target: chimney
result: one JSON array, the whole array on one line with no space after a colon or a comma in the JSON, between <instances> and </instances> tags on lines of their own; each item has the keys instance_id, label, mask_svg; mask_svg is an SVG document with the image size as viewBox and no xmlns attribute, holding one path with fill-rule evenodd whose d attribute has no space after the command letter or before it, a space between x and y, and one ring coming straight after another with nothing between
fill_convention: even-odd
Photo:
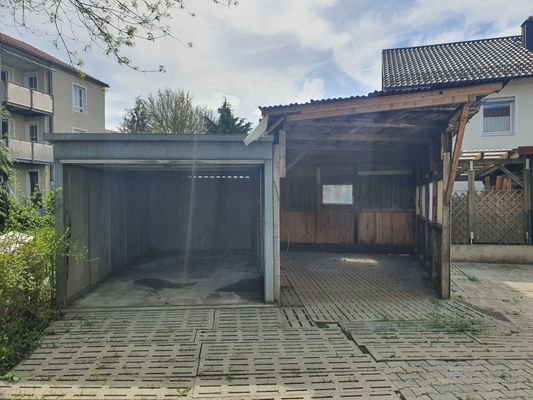
<instances>
[{"instance_id":1,"label":"chimney","mask_svg":"<svg viewBox=\"0 0 533 400\"><path fill-rule=\"evenodd\" d=\"M521 25L522 33L522 43L525 48L531 51L533 51L533 16L531 16Z\"/></svg>"}]
</instances>

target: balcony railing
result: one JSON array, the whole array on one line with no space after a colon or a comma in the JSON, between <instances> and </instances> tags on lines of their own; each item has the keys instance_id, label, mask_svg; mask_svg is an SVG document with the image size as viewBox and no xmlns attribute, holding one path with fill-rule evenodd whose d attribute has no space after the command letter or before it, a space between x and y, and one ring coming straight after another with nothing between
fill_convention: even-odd
<instances>
[{"instance_id":1,"label":"balcony railing","mask_svg":"<svg viewBox=\"0 0 533 400\"><path fill-rule=\"evenodd\" d=\"M7 81L2 81L1 84L0 97L0 101L5 104L7 108L14 108L44 114L53 114L54 108L54 101L51 95Z\"/></svg>"},{"instance_id":2,"label":"balcony railing","mask_svg":"<svg viewBox=\"0 0 533 400\"><path fill-rule=\"evenodd\" d=\"M54 162L53 151L53 146L48 144L26 141L17 139L7 138L4 142L10 151L15 160L19 162L40 163L45 163L50 164Z\"/></svg>"}]
</instances>

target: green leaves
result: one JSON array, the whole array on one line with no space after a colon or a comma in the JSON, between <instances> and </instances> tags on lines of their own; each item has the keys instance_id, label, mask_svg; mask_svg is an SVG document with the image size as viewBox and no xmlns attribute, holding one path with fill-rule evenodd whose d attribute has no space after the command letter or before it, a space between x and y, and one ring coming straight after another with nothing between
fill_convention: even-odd
<instances>
[{"instance_id":1,"label":"green leaves","mask_svg":"<svg viewBox=\"0 0 533 400\"><path fill-rule=\"evenodd\" d=\"M181 387L176 389L177 395L179 397L186 397L192 390L192 388L190 387Z\"/></svg>"},{"instance_id":2,"label":"green leaves","mask_svg":"<svg viewBox=\"0 0 533 400\"><path fill-rule=\"evenodd\" d=\"M17 372L12 371L5 373L2 377L1 376L2 380L13 383L19 382L21 379L21 377L16 373Z\"/></svg>"},{"instance_id":3,"label":"green leaves","mask_svg":"<svg viewBox=\"0 0 533 400\"><path fill-rule=\"evenodd\" d=\"M22 358L35 348L44 329L50 321L58 315L55 305L55 275L57 255L71 255L77 256L78 252L75 245L69 241L67 233L61 234L56 233L54 216L55 204L55 194L52 190L45 198L9 197L6 222L3 234L5 244L4 251L0 251L0 374L5 373ZM3 377L13 380L18 378L8 372ZM33 240L26 240L29 236Z\"/></svg>"}]
</instances>

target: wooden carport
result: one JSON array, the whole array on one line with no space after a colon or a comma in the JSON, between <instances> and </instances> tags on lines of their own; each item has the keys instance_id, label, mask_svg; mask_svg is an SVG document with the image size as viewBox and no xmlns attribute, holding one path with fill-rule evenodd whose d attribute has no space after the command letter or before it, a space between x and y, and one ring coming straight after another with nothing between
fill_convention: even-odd
<instances>
[{"instance_id":1,"label":"wooden carport","mask_svg":"<svg viewBox=\"0 0 533 400\"><path fill-rule=\"evenodd\" d=\"M275 279L279 300L280 248L310 247L319 249L338 248L343 250L412 253L419 257L428 275L433 279L442 298L450 298L450 200L466 123L477 110L482 98L501 89L502 83L489 83L467 87L456 87L439 90L417 90L392 92L376 92L366 96L315 101L309 103L266 107L261 108L263 115L262 124L244 141L248 143L262 135L275 135L275 143L273 156L275 197L274 201Z\"/></svg>"}]
</instances>

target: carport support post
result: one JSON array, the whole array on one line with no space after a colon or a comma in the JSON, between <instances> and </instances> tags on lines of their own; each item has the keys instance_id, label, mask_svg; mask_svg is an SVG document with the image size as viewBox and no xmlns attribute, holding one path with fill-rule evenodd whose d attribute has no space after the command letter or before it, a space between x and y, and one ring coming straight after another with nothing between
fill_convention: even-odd
<instances>
[{"instance_id":1,"label":"carport support post","mask_svg":"<svg viewBox=\"0 0 533 400\"><path fill-rule=\"evenodd\" d=\"M55 189L55 205L56 235L60 237L65 234L64 209L63 164L58 161L56 161L54 165ZM67 272L66 257L63 253L63 249L60 248L56 250L56 263L55 267L56 281L56 304L59 309L66 305L67 289Z\"/></svg>"},{"instance_id":2,"label":"carport support post","mask_svg":"<svg viewBox=\"0 0 533 400\"><path fill-rule=\"evenodd\" d=\"M473 245L475 238L475 198L476 194L475 187L475 178L474 161L470 160L468 170L468 181L467 204L467 217L468 225L469 243Z\"/></svg>"},{"instance_id":3,"label":"carport support post","mask_svg":"<svg viewBox=\"0 0 533 400\"><path fill-rule=\"evenodd\" d=\"M280 229L280 178L285 176L285 156L286 134L283 129L278 132L278 143L273 146L273 189L274 193L273 200L273 233L274 237L273 241L274 251L273 255L274 275L274 302L280 303L281 278Z\"/></svg>"},{"instance_id":4,"label":"carport support post","mask_svg":"<svg viewBox=\"0 0 533 400\"><path fill-rule=\"evenodd\" d=\"M265 160L264 169L264 253L264 287L265 291L264 295L266 303L273 303L275 290L274 287L275 283L274 278L274 207L273 198L274 194L273 187L273 160Z\"/></svg>"},{"instance_id":5,"label":"carport support post","mask_svg":"<svg viewBox=\"0 0 533 400\"><path fill-rule=\"evenodd\" d=\"M529 157L525 159L524 166L524 178L523 176L525 199L525 214L527 219L526 224L527 231L526 244L532 245L533 211L533 199L532 176L532 168L531 163L532 159Z\"/></svg>"},{"instance_id":6,"label":"carport support post","mask_svg":"<svg viewBox=\"0 0 533 400\"><path fill-rule=\"evenodd\" d=\"M449 299L451 294L450 289L450 262L451 240L451 231L450 227L451 223L451 215L450 210L451 206L451 202L447 200L447 196L444 196L442 215L442 227L441 242L440 279L440 294L442 299ZM443 155L443 182L446 182L450 178L450 174L454 172L450 170L450 153L446 151Z\"/></svg>"}]
</instances>

